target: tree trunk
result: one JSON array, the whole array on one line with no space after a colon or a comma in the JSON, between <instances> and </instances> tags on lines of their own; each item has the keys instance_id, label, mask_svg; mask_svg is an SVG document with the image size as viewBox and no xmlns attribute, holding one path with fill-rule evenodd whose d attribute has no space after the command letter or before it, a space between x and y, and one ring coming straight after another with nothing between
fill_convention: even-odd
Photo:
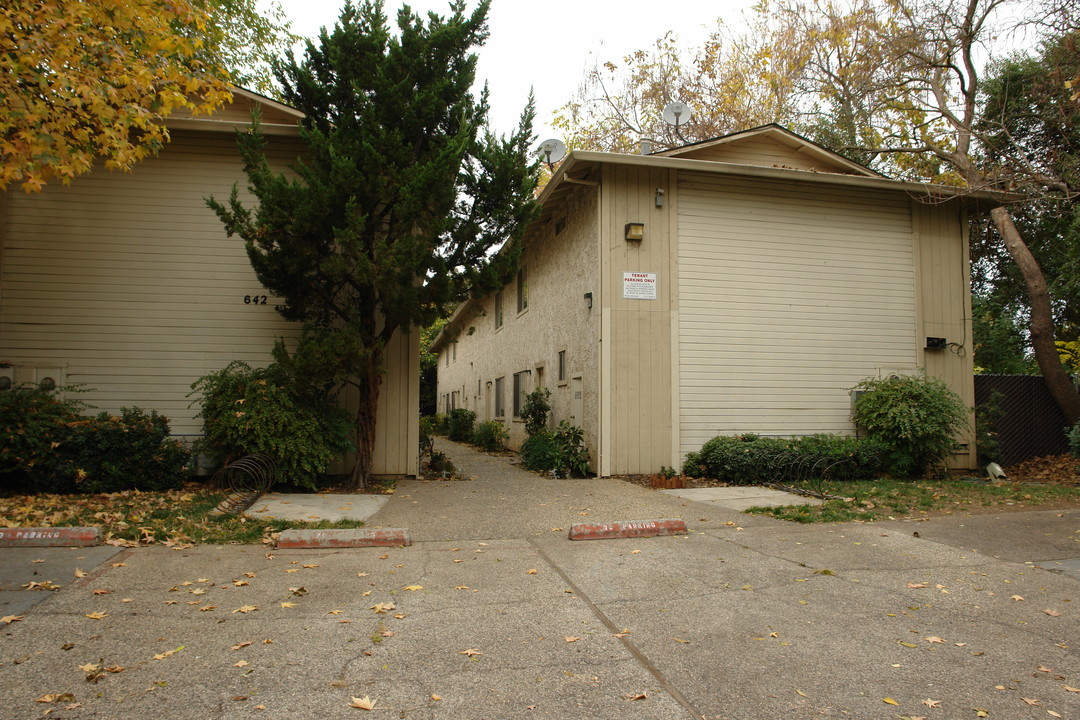
<instances>
[{"instance_id":1,"label":"tree trunk","mask_svg":"<svg viewBox=\"0 0 1080 720\"><path fill-rule=\"evenodd\" d=\"M364 489L370 480L376 436L376 422L382 377L376 358L372 358L366 367L362 369L358 380L359 392L355 431L356 457L351 479L351 487L357 490Z\"/></svg>"},{"instance_id":2,"label":"tree trunk","mask_svg":"<svg viewBox=\"0 0 1080 720\"><path fill-rule=\"evenodd\" d=\"M1036 359L1048 390L1071 425L1080 419L1080 396L1060 360L1055 342L1053 317L1047 284L1041 269L1015 226L1008 210L1004 207L996 207L991 212L991 219L1003 240L1007 251L1022 273L1030 300L1030 338Z\"/></svg>"}]
</instances>

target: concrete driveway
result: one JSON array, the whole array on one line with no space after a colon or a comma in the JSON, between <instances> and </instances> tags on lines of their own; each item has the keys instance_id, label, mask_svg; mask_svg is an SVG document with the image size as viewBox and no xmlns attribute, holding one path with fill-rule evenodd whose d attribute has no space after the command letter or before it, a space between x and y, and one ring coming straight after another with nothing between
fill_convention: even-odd
<instances>
[{"instance_id":1,"label":"concrete driveway","mask_svg":"<svg viewBox=\"0 0 1080 720\"><path fill-rule=\"evenodd\" d=\"M410 548L276 551L249 546L125 549L0 630L0 717L119 718L548 718L553 719L670 718L1079 718L1080 582L1068 576L928 538L929 523L880 525L796 526L609 480L549 480L525 473L505 461L452 446L451 455L473 480L402 483L393 498L369 520L372 526L409 527L416 542ZM692 531L685 537L570 542L565 534L573 522L647 519L682 516ZM372 711L350 707L352 697L374 700Z\"/></svg>"}]
</instances>

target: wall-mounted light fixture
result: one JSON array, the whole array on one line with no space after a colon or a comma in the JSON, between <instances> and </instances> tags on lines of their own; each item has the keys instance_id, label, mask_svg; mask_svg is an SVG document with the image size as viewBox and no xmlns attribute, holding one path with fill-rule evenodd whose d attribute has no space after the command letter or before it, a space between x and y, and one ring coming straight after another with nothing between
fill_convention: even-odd
<instances>
[{"instance_id":1,"label":"wall-mounted light fixture","mask_svg":"<svg viewBox=\"0 0 1080 720\"><path fill-rule=\"evenodd\" d=\"M661 208L665 205L665 190L662 188L657 188L654 200L656 208Z\"/></svg>"},{"instance_id":2,"label":"wall-mounted light fixture","mask_svg":"<svg viewBox=\"0 0 1080 720\"><path fill-rule=\"evenodd\" d=\"M626 223L624 230L625 234L625 239L628 241L643 241L644 223L636 222Z\"/></svg>"},{"instance_id":3,"label":"wall-mounted light fixture","mask_svg":"<svg viewBox=\"0 0 1080 720\"><path fill-rule=\"evenodd\" d=\"M584 298L587 309L591 309L593 306L593 295L590 291L584 294Z\"/></svg>"}]
</instances>

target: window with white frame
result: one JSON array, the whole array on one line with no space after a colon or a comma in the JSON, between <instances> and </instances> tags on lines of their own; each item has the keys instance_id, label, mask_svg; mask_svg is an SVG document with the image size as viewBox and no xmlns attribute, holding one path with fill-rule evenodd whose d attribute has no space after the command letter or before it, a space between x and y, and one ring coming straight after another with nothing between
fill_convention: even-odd
<instances>
[{"instance_id":1,"label":"window with white frame","mask_svg":"<svg viewBox=\"0 0 1080 720\"><path fill-rule=\"evenodd\" d=\"M502 290L495 291L494 300L494 305L495 327L497 329L502 327L503 323L503 294Z\"/></svg>"}]
</instances>

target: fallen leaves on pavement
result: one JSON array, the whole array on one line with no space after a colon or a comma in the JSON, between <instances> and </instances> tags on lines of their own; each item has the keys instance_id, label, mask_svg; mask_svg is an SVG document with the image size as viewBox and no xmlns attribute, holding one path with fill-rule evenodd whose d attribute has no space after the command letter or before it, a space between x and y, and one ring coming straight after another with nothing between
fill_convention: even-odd
<instances>
[{"instance_id":1,"label":"fallen leaves on pavement","mask_svg":"<svg viewBox=\"0 0 1080 720\"><path fill-rule=\"evenodd\" d=\"M372 700L367 696L362 697L364 698L352 697L349 707L371 711L375 706L376 702Z\"/></svg>"}]
</instances>

